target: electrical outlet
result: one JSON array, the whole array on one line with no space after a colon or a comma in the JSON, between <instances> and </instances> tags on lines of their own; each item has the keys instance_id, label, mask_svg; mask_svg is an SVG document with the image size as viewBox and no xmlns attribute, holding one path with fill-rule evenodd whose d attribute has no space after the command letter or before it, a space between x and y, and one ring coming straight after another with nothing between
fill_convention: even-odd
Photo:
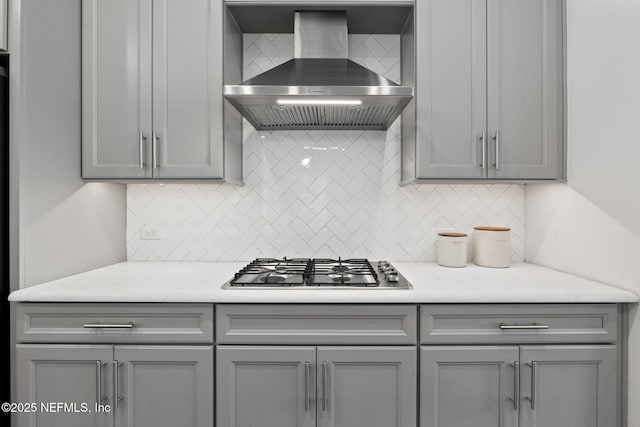
<instances>
[{"instance_id":1,"label":"electrical outlet","mask_svg":"<svg viewBox=\"0 0 640 427\"><path fill-rule=\"evenodd\" d=\"M152 227L148 226L146 227L141 227L140 231L141 239L144 240L159 240L161 239L159 227Z\"/></svg>"}]
</instances>

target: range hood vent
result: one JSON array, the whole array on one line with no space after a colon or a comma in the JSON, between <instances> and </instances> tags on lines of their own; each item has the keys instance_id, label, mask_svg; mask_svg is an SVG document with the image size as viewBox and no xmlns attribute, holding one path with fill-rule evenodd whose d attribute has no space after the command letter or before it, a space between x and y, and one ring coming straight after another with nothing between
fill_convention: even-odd
<instances>
[{"instance_id":1,"label":"range hood vent","mask_svg":"<svg viewBox=\"0 0 640 427\"><path fill-rule=\"evenodd\" d=\"M396 108L392 106L368 106L356 109L352 107L336 106L289 106L285 108L266 105L262 106L246 106L244 111L249 122L257 124L256 128L273 130L296 129L386 129L388 122L392 122Z\"/></svg>"},{"instance_id":2,"label":"range hood vent","mask_svg":"<svg viewBox=\"0 0 640 427\"><path fill-rule=\"evenodd\" d=\"M225 85L224 95L257 130L288 130L321 129L348 130L358 129L385 130L393 123L413 96L413 88L399 85L352 61L347 58L347 29L345 12L295 12L295 58L238 85Z\"/></svg>"}]
</instances>

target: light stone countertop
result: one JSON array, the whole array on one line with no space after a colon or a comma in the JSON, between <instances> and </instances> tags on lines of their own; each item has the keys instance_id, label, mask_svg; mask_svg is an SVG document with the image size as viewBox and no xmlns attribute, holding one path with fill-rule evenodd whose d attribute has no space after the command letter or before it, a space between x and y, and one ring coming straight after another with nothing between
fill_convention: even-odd
<instances>
[{"instance_id":1,"label":"light stone countertop","mask_svg":"<svg viewBox=\"0 0 640 427\"><path fill-rule=\"evenodd\" d=\"M228 303L631 303L640 301L634 293L529 263L517 263L506 269L483 268L472 264L460 269L442 267L431 262L391 262L397 269L415 288L410 290L393 289L389 290L367 289L342 290L298 288L256 290L252 289L220 289L246 262L124 262L12 292L9 301L34 302L205 302Z\"/></svg>"}]
</instances>

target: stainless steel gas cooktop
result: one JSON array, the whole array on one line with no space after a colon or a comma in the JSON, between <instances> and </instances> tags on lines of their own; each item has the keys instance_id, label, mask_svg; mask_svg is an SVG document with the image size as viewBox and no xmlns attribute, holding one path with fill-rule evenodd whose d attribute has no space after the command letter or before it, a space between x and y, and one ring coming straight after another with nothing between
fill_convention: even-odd
<instances>
[{"instance_id":1,"label":"stainless steel gas cooktop","mask_svg":"<svg viewBox=\"0 0 640 427\"><path fill-rule=\"evenodd\" d=\"M397 272L388 261L378 261L376 268L366 259L334 259L284 258L280 259L268 258L258 258L237 272L231 280L222 287L226 289L261 288L270 289L288 287L292 288L355 289L411 289L412 287L402 275Z\"/></svg>"}]
</instances>

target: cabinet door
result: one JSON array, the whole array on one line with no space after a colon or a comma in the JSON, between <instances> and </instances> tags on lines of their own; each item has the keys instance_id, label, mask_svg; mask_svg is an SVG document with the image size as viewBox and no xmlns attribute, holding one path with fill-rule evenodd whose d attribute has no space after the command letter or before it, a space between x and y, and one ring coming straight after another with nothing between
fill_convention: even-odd
<instances>
[{"instance_id":1,"label":"cabinet door","mask_svg":"<svg viewBox=\"0 0 640 427\"><path fill-rule=\"evenodd\" d=\"M562 174L564 129L563 76L563 0L488 0L488 129L490 133L490 178L535 179L547 179L560 178Z\"/></svg>"},{"instance_id":2,"label":"cabinet door","mask_svg":"<svg viewBox=\"0 0 640 427\"><path fill-rule=\"evenodd\" d=\"M420 401L421 427L518 427L517 371L519 356L518 346L491 347L421 347Z\"/></svg>"},{"instance_id":3,"label":"cabinet door","mask_svg":"<svg viewBox=\"0 0 640 427\"><path fill-rule=\"evenodd\" d=\"M482 137L486 129L486 2L473 0L424 0L417 10L417 21L416 36L420 47L417 58L418 76L416 100L417 127L416 170L417 178L485 178L487 173Z\"/></svg>"},{"instance_id":4,"label":"cabinet door","mask_svg":"<svg viewBox=\"0 0 640 427\"><path fill-rule=\"evenodd\" d=\"M318 427L416 427L417 361L417 347L318 347L317 356L317 399Z\"/></svg>"},{"instance_id":5,"label":"cabinet door","mask_svg":"<svg viewBox=\"0 0 640 427\"><path fill-rule=\"evenodd\" d=\"M574 427L610 427L617 426L617 350L615 346L522 346L521 351L522 374L521 389L521 427L546 427L551 426Z\"/></svg>"},{"instance_id":6,"label":"cabinet door","mask_svg":"<svg viewBox=\"0 0 640 427\"><path fill-rule=\"evenodd\" d=\"M223 11L222 3L214 0L153 0L153 92L154 96L153 115L153 124L156 137L156 146L154 178L222 178L224 174L223 167L222 84L222 53L219 42L222 37L221 15Z\"/></svg>"},{"instance_id":7,"label":"cabinet door","mask_svg":"<svg viewBox=\"0 0 640 427\"><path fill-rule=\"evenodd\" d=\"M118 396L115 411L116 427L211 427L213 423L214 392L213 353L213 346L115 346L113 364L118 363L118 369L113 369L114 398Z\"/></svg>"},{"instance_id":8,"label":"cabinet door","mask_svg":"<svg viewBox=\"0 0 640 427\"><path fill-rule=\"evenodd\" d=\"M151 101L151 0L83 0L82 57L83 70L82 167L83 178L140 178L151 177L150 159Z\"/></svg>"},{"instance_id":9,"label":"cabinet door","mask_svg":"<svg viewBox=\"0 0 640 427\"><path fill-rule=\"evenodd\" d=\"M217 425L227 427L316 427L314 381L316 353L315 347L266 347L241 346L218 346L216 351L217 359Z\"/></svg>"},{"instance_id":10,"label":"cabinet door","mask_svg":"<svg viewBox=\"0 0 640 427\"><path fill-rule=\"evenodd\" d=\"M17 427L110 427L113 423L112 411L96 412L95 404L99 401L105 405L110 405L112 396L109 378L111 372L112 346L66 345L25 345L17 344L16 349L17 365L17 387L16 402L35 402L38 406L35 413L18 412L17 417ZM58 402L70 405L66 408L54 407L47 412L40 405L56 404ZM92 412L82 412L83 405Z\"/></svg>"}]
</instances>

